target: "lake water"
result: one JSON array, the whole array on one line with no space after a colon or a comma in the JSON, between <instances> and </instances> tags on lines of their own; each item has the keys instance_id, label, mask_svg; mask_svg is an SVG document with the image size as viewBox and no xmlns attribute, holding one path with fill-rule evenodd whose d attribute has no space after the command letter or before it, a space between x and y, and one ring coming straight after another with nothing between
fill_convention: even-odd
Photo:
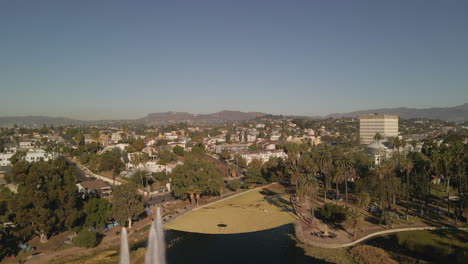
<instances>
[{"instance_id":1,"label":"lake water","mask_svg":"<svg viewBox=\"0 0 468 264\"><path fill-rule=\"evenodd\" d=\"M306 263L327 263L304 255L303 249L295 246L296 242L289 236L293 231L293 225L286 225L273 229L251 233L237 234L217 235L190 233L171 230L166 231L166 239L168 242L167 259L169 264L176 263L190 263L219 264L239 263L246 264L253 263L257 264L266 263L295 263L299 264Z\"/></svg>"}]
</instances>

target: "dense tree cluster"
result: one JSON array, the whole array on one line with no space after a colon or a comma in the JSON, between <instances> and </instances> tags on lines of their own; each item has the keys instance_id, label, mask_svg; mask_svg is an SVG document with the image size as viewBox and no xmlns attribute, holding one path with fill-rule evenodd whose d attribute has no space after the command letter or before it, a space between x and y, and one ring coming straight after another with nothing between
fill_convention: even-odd
<instances>
[{"instance_id":1,"label":"dense tree cluster","mask_svg":"<svg viewBox=\"0 0 468 264\"><path fill-rule=\"evenodd\" d=\"M184 164L175 168L171 175L172 179L172 188L175 196L184 199L190 198L191 203L197 203L201 195L220 195L222 190L224 187L223 176L219 170L210 162L203 159L203 156L198 156L192 155L187 157Z\"/></svg>"},{"instance_id":2,"label":"dense tree cluster","mask_svg":"<svg viewBox=\"0 0 468 264\"><path fill-rule=\"evenodd\" d=\"M117 148L112 149L100 154L97 153L102 149L98 143L92 143L81 146L74 150L70 150L71 154L77 157L80 162L85 165L93 171L97 173L107 171L111 171L115 177L117 175L125 168L124 160L125 162L127 158L127 153Z\"/></svg>"},{"instance_id":3,"label":"dense tree cluster","mask_svg":"<svg viewBox=\"0 0 468 264\"><path fill-rule=\"evenodd\" d=\"M75 242L76 246L93 247L99 243L101 235L98 233L103 230L112 219L119 221L124 225L127 221L130 227L132 219L143 212L143 202L136 186L129 184L122 185L115 187L112 203L105 199L90 196L84 197L78 193L78 189L76 185L77 169L64 158L54 160L31 163L20 160L12 166L12 174L9 180L13 183L18 185L18 193L13 193L4 187L0 188L0 240L0 258L16 253L18 243L27 241L35 236L39 236L42 242L46 242L50 236L66 230L78 230L79 234ZM15 225L3 225L9 222Z\"/></svg>"},{"instance_id":4,"label":"dense tree cluster","mask_svg":"<svg viewBox=\"0 0 468 264\"><path fill-rule=\"evenodd\" d=\"M15 196L15 199L10 201L8 205L12 220L18 227L18 231L21 236L25 238L35 234L40 235L41 241L45 241L49 235L62 230L71 228L79 224L79 221L82 216L82 202L79 198L77 188L75 184L75 171L73 167L68 166L65 159L58 159L53 161L45 162L30 163L23 161L16 163L12 170L13 174L13 181L18 184L18 192Z\"/></svg>"}]
</instances>

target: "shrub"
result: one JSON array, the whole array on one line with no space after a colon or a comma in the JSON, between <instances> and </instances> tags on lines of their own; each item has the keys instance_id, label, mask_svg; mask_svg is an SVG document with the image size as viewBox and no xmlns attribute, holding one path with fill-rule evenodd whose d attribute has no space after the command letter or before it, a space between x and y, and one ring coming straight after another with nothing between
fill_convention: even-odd
<instances>
[{"instance_id":1,"label":"shrub","mask_svg":"<svg viewBox=\"0 0 468 264\"><path fill-rule=\"evenodd\" d=\"M97 246L100 242L100 237L99 233L89 230L82 230L78 235L73 241L74 245L78 247L87 248L93 248Z\"/></svg>"},{"instance_id":2,"label":"shrub","mask_svg":"<svg viewBox=\"0 0 468 264\"><path fill-rule=\"evenodd\" d=\"M235 179L237 180L233 180L229 182L228 187L230 190L235 191L239 189L240 185L240 184L239 180Z\"/></svg>"},{"instance_id":3,"label":"shrub","mask_svg":"<svg viewBox=\"0 0 468 264\"><path fill-rule=\"evenodd\" d=\"M338 224L341 223L346 220L348 211L347 208L335 204L327 203L319 209L319 212L325 221Z\"/></svg>"},{"instance_id":4,"label":"shrub","mask_svg":"<svg viewBox=\"0 0 468 264\"><path fill-rule=\"evenodd\" d=\"M370 205L371 199L370 195L366 192L362 191L362 192L357 193L358 204L361 208L368 209L366 208Z\"/></svg>"},{"instance_id":5,"label":"shrub","mask_svg":"<svg viewBox=\"0 0 468 264\"><path fill-rule=\"evenodd\" d=\"M398 215L397 217L396 213L387 210L382 212L380 217L381 223L386 224L384 225L392 226L397 223Z\"/></svg>"},{"instance_id":6,"label":"shrub","mask_svg":"<svg viewBox=\"0 0 468 264\"><path fill-rule=\"evenodd\" d=\"M364 245L362 246L358 246L351 249L351 253L359 260L359 263L366 264L372 264L376 263L383 264L399 264L395 260L391 259L390 255L385 251L382 249L370 246Z\"/></svg>"},{"instance_id":7,"label":"shrub","mask_svg":"<svg viewBox=\"0 0 468 264\"><path fill-rule=\"evenodd\" d=\"M249 184L245 183L239 186L241 187L239 188L244 189L249 189L250 188Z\"/></svg>"},{"instance_id":8,"label":"shrub","mask_svg":"<svg viewBox=\"0 0 468 264\"><path fill-rule=\"evenodd\" d=\"M153 178L157 181L161 183L164 183L168 181L169 180L169 176L165 173L167 172L155 172L157 173L152 173Z\"/></svg>"}]
</instances>

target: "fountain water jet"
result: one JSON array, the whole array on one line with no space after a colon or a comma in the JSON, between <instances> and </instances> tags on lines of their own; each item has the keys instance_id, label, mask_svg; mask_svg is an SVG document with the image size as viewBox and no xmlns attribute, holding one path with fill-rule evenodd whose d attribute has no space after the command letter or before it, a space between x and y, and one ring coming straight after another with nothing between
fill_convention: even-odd
<instances>
[{"instance_id":1,"label":"fountain water jet","mask_svg":"<svg viewBox=\"0 0 468 264\"><path fill-rule=\"evenodd\" d=\"M127 231L125 227L123 227L121 233L121 239L120 256L120 260L119 264L130 264L129 248L128 243Z\"/></svg>"},{"instance_id":2,"label":"fountain water jet","mask_svg":"<svg viewBox=\"0 0 468 264\"><path fill-rule=\"evenodd\" d=\"M157 208L156 219L156 230L158 241L159 249L158 247L159 259L159 263L157 264L166 264L166 247L165 243L163 225L162 221L162 217L160 207Z\"/></svg>"},{"instance_id":3,"label":"fountain water jet","mask_svg":"<svg viewBox=\"0 0 468 264\"><path fill-rule=\"evenodd\" d=\"M152 222L150 230L147 250L145 258L145 264L166 264L165 248L164 233L160 208L158 207L156 211L156 219Z\"/></svg>"}]
</instances>

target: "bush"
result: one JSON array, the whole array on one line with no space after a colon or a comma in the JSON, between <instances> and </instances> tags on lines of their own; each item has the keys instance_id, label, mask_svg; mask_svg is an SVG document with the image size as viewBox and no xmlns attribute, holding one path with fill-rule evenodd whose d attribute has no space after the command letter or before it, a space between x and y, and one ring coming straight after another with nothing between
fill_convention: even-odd
<instances>
[{"instance_id":1,"label":"bush","mask_svg":"<svg viewBox=\"0 0 468 264\"><path fill-rule=\"evenodd\" d=\"M366 208L370 205L371 199L370 195L366 192L362 191L358 193L357 194L358 204L361 208L368 209Z\"/></svg>"},{"instance_id":2,"label":"bush","mask_svg":"<svg viewBox=\"0 0 468 264\"><path fill-rule=\"evenodd\" d=\"M93 248L97 246L100 242L101 237L99 233L89 230L82 230L78 235L73 241L73 244L78 247L87 248Z\"/></svg>"},{"instance_id":3,"label":"bush","mask_svg":"<svg viewBox=\"0 0 468 264\"><path fill-rule=\"evenodd\" d=\"M240 184L239 180L235 179L235 180L230 181L227 187L231 190L234 191L238 190L240 186Z\"/></svg>"},{"instance_id":4,"label":"bush","mask_svg":"<svg viewBox=\"0 0 468 264\"><path fill-rule=\"evenodd\" d=\"M250 187L250 185L246 183L243 184L239 186L241 187L239 188L244 189L249 189Z\"/></svg>"},{"instance_id":5,"label":"bush","mask_svg":"<svg viewBox=\"0 0 468 264\"><path fill-rule=\"evenodd\" d=\"M338 224L341 223L346 220L348 211L347 208L335 204L327 203L319 209L319 212L325 221Z\"/></svg>"},{"instance_id":6,"label":"bush","mask_svg":"<svg viewBox=\"0 0 468 264\"><path fill-rule=\"evenodd\" d=\"M391 211L386 210L382 212L380 217L381 223L382 223L389 226L394 226L392 225L397 223L398 216L397 215L397 214Z\"/></svg>"},{"instance_id":7,"label":"bush","mask_svg":"<svg viewBox=\"0 0 468 264\"><path fill-rule=\"evenodd\" d=\"M178 145L177 145L172 148L174 149L172 149L175 154L179 156L184 156L185 153L184 148Z\"/></svg>"},{"instance_id":8,"label":"bush","mask_svg":"<svg viewBox=\"0 0 468 264\"><path fill-rule=\"evenodd\" d=\"M168 181L169 179L168 174L167 176L166 172L155 172L157 173L152 173L153 178L157 181L161 183L164 183Z\"/></svg>"}]
</instances>

